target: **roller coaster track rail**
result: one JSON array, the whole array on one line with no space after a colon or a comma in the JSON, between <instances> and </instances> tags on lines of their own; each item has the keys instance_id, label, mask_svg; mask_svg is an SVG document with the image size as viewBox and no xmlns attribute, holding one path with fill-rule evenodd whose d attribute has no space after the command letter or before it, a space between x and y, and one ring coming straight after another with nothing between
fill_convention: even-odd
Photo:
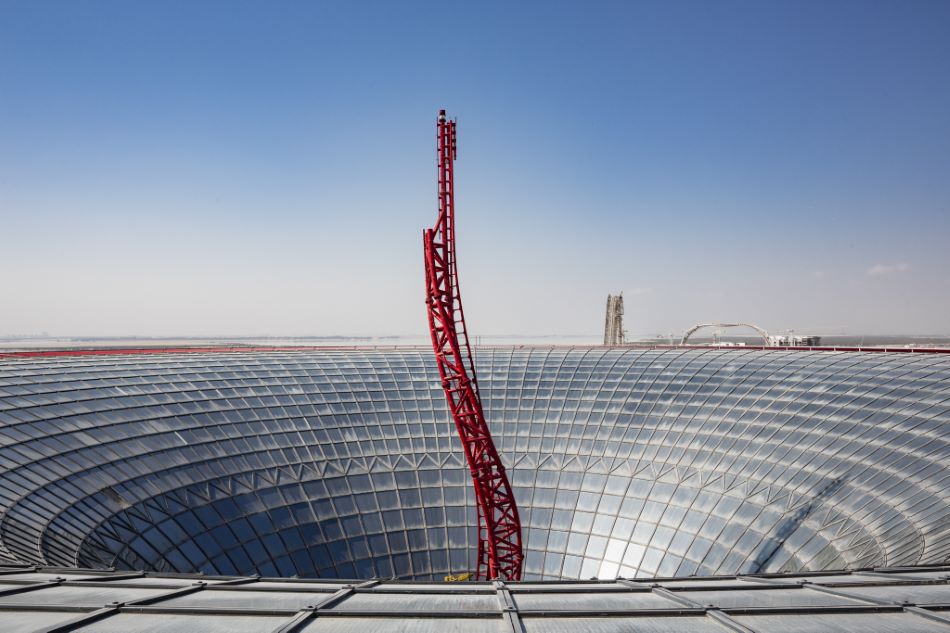
<instances>
[{"instance_id":1,"label":"roller coaster track rail","mask_svg":"<svg viewBox=\"0 0 950 633\"><path fill-rule=\"evenodd\" d=\"M521 524L511 485L493 441L483 410L460 297L456 261L454 189L454 162L457 152L456 121L448 119L442 109L437 124L438 166L438 218L434 227L423 231L426 281L426 304L432 344L446 398L470 468L478 511L478 544L476 580L520 580L523 562Z\"/></svg>"}]
</instances>

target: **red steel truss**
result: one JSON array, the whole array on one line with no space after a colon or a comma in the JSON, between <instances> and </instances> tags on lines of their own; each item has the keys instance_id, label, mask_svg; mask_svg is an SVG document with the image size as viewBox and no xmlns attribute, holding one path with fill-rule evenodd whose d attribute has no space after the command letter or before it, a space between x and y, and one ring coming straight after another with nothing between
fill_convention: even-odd
<instances>
[{"instance_id":1,"label":"red steel truss","mask_svg":"<svg viewBox=\"0 0 950 633\"><path fill-rule=\"evenodd\" d=\"M479 539L476 580L520 580L523 558L520 519L510 483L492 439L482 407L472 355L465 326L456 265L454 211L454 160L456 156L456 122L446 118L445 111L440 110L437 128L439 167L438 219L433 229L426 229L423 235L426 277L426 303L432 342L448 404L463 445L473 480L479 519Z\"/></svg>"}]
</instances>

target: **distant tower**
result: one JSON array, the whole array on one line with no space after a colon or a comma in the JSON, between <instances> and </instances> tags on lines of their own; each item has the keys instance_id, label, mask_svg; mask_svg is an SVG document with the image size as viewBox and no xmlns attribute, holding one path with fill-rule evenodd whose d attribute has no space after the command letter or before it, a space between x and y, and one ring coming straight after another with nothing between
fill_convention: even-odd
<instances>
[{"instance_id":1,"label":"distant tower","mask_svg":"<svg viewBox=\"0 0 950 633\"><path fill-rule=\"evenodd\" d=\"M622 292L618 296L609 295L607 298L604 340L604 345L624 345L623 316L624 312Z\"/></svg>"}]
</instances>

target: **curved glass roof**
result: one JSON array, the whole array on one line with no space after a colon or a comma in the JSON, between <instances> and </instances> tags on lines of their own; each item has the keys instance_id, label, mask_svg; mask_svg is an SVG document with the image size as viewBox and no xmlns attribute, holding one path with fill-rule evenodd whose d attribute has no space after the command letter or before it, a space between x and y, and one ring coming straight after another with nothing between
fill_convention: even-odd
<instances>
[{"instance_id":1,"label":"curved glass roof","mask_svg":"<svg viewBox=\"0 0 950 633\"><path fill-rule=\"evenodd\" d=\"M463 460L428 349L357 350L38 357L0 360L0 557L10 562L180 572L336 578L434 578L471 569L476 544L474 505ZM948 562L950 555L950 355L729 349L615 349L597 348L479 348L476 361L487 416L515 488L524 527L527 579L539 580L780 572Z\"/></svg>"}]
</instances>

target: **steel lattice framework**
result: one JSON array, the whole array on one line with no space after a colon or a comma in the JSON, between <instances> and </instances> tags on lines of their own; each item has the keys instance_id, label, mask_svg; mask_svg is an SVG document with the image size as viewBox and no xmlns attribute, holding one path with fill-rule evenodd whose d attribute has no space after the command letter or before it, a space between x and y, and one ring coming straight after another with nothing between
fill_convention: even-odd
<instances>
[{"instance_id":1,"label":"steel lattice framework","mask_svg":"<svg viewBox=\"0 0 950 633\"><path fill-rule=\"evenodd\" d=\"M423 235L426 277L426 304L432 342L443 387L472 475L478 511L479 539L476 574L477 579L520 580L523 558L520 519L511 486L495 446L484 415L471 351L466 330L459 288L456 263L454 209L454 160L456 156L456 121L446 119L445 111L441 109L437 123L439 189L438 196L438 218L434 228L425 230Z\"/></svg>"}]
</instances>

